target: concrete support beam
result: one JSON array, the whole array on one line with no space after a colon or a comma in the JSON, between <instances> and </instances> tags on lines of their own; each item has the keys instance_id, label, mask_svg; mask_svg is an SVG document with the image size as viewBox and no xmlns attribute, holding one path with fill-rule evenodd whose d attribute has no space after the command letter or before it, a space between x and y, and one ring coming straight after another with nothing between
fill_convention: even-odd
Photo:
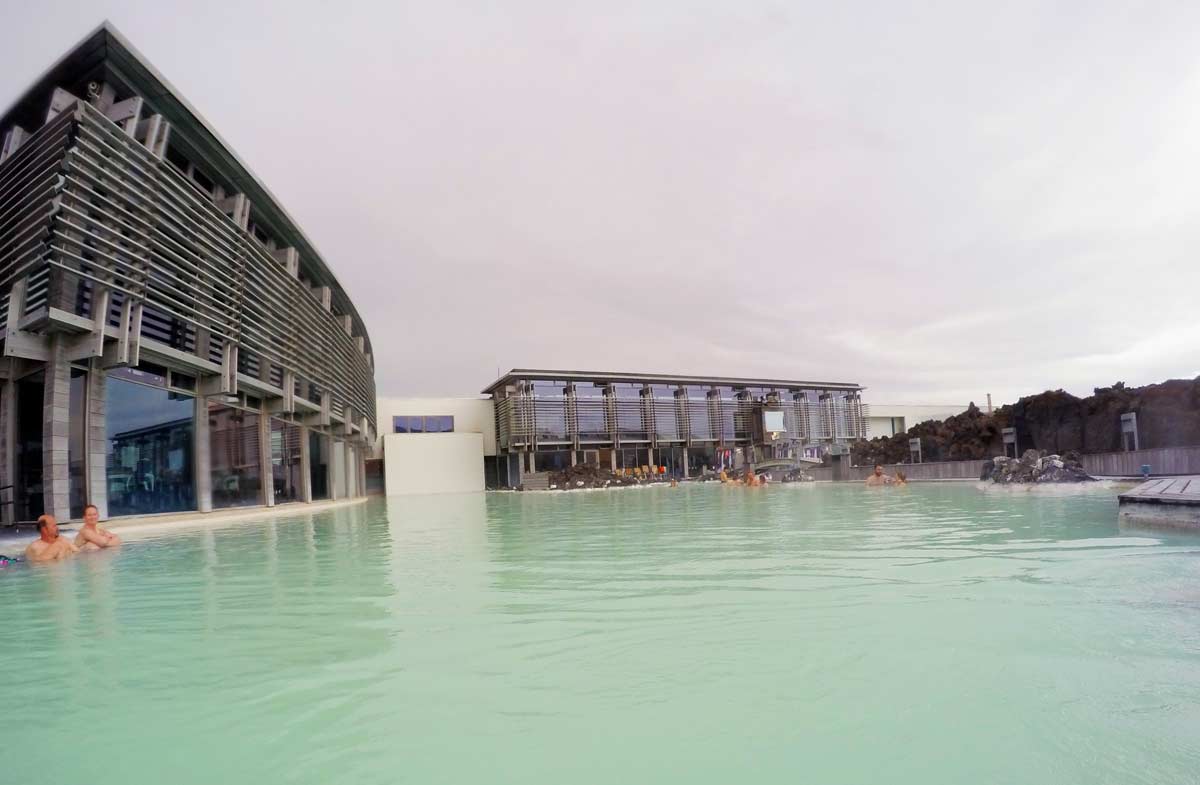
<instances>
[{"instance_id":1,"label":"concrete support beam","mask_svg":"<svg viewBox=\"0 0 1200 785\"><path fill-rule=\"evenodd\" d=\"M70 366L65 356L63 335L57 334L50 337L50 355L46 365L43 405L43 432L42 451L43 497L44 511L62 521L70 520L68 447L69 441Z\"/></svg>"},{"instance_id":2,"label":"concrete support beam","mask_svg":"<svg viewBox=\"0 0 1200 785\"><path fill-rule=\"evenodd\" d=\"M262 412L259 417L259 445L260 475L262 479L263 496L262 503L269 508L275 506L274 489L274 479L272 459L270 417L266 412Z\"/></svg>"},{"instance_id":3,"label":"concrete support beam","mask_svg":"<svg viewBox=\"0 0 1200 785\"><path fill-rule=\"evenodd\" d=\"M207 399L199 396L195 399L193 438L194 442L194 484L198 512L210 512L213 508L211 429Z\"/></svg>"},{"instance_id":4,"label":"concrete support beam","mask_svg":"<svg viewBox=\"0 0 1200 785\"><path fill-rule=\"evenodd\" d=\"M0 141L0 164L13 155L29 136L30 134L19 126L14 126L6 131Z\"/></svg>"},{"instance_id":5,"label":"concrete support beam","mask_svg":"<svg viewBox=\"0 0 1200 785\"><path fill-rule=\"evenodd\" d=\"M294 278L299 278L299 253L295 248L289 247L270 251L271 255L282 264L289 274Z\"/></svg>"},{"instance_id":6,"label":"concrete support beam","mask_svg":"<svg viewBox=\"0 0 1200 785\"><path fill-rule=\"evenodd\" d=\"M682 451L683 477L687 479L690 475L689 462L689 452L687 447L684 447Z\"/></svg>"},{"instance_id":7,"label":"concrete support beam","mask_svg":"<svg viewBox=\"0 0 1200 785\"><path fill-rule=\"evenodd\" d=\"M332 292L330 288L326 286L315 286L312 291L318 299L325 310L330 312L332 304Z\"/></svg>"},{"instance_id":8,"label":"concrete support beam","mask_svg":"<svg viewBox=\"0 0 1200 785\"><path fill-rule=\"evenodd\" d=\"M344 458L345 446L343 441L330 438L329 443L328 478L329 496L330 500L337 500L345 497L341 486L344 481Z\"/></svg>"},{"instance_id":9,"label":"concrete support beam","mask_svg":"<svg viewBox=\"0 0 1200 785\"><path fill-rule=\"evenodd\" d=\"M104 520L108 519L107 492L107 431L106 427L107 385L106 372L96 363L92 363L86 384L87 396L85 430L87 442L86 447L86 473L87 495L86 502L96 505L100 518Z\"/></svg>"},{"instance_id":10,"label":"concrete support beam","mask_svg":"<svg viewBox=\"0 0 1200 785\"><path fill-rule=\"evenodd\" d=\"M299 426L300 452L300 472L301 476L300 489L300 497L303 502L308 503L313 502L313 494L311 478L310 430L304 426Z\"/></svg>"},{"instance_id":11,"label":"concrete support beam","mask_svg":"<svg viewBox=\"0 0 1200 785\"><path fill-rule=\"evenodd\" d=\"M155 114L144 120L139 121L135 135L151 153L160 159L164 157L171 127L168 121L161 115Z\"/></svg>"},{"instance_id":12,"label":"concrete support beam","mask_svg":"<svg viewBox=\"0 0 1200 785\"><path fill-rule=\"evenodd\" d=\"M78 100L77 96L61 88L56 87L52 94L50 103L44 123L49 123L60 114L75 104Z\"/></svg>"},{"instance_id":13,"label":"concrete support beam","mask_svg":"<svg viewBox=\"0 0 1200 785\"><path fill-rule=\"evenodd\" d=\"M357 461L356 458L356 449L347 441L344 452L345 470L346 483L345 481L346 498L355 498L357 495L357 481L355 469Z\"/></svg>"},{"instance_id":14,"label":"concrete support beam","mask_svg":"<svg viewBox=\"0 0 1200 785\"><path fill-rule=\"evenodd\" d=\"M240 228L244 230L248 227L251 206L249 201L244 194L237 193L215 200L215 205L229 217Z\"/></svg>"},{"instance_id":15,"label":"concrete support beam","mask_svg":"<svg viewBox=\"0 0 1200 785\"><path fill-rule=\"evenodd\" d=\"M340 317L343 328L347 335L353 336L353 321L351 315L345 314Z\"/></svg>"},{"instance_id":16,"label":"concrete support beam","mask_svg":"<svg viewBox=\"0 0 1200 785\"><path fill-rule=\"evenodd\" d=\"M135 96L128 99L114 103L104 112L107 117L122 128L125 133L132 137L136 136L143 103L143 99L139 96Z\"/></svg>"},{"instance_id":17,"label":"concrete support beam","mask_svg":"<svg viewBox=\"0 0 1200 785\"><path fill-rule=\"evenodd\" d=\"M95 303L93 310L92 327L90 332L72 337L66 346L67 360L74 361L102 357L104 353L106 320L110 295L110 291L106 288L101 287L94 293Z\"/></svg>"}]
</instances>

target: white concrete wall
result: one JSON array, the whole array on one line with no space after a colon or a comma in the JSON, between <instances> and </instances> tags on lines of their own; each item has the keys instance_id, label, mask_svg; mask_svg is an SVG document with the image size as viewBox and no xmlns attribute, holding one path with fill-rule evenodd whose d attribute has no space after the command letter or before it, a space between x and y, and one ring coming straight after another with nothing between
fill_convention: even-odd
<instances>
[{"instance_id":1,"label":"white concrete wall","mask_svg":"<svg viewBox=\"0 0 1200 785\"><path fill-rule=\"evenodd\" d=\"M481 435L483 455L496 455L494 402L490 398L467 397L423 398L391 398L379 397L377 401L377 409L379 440L376 446L375 457L383 457L384 437L393 433L392 416L433 415L453 415L455 433L477 433Z\"/></svg>"},{"instance_id":2,"label":"white concrete wall","mask_svg":"<svg viewBox=\"0 0 1200 785\"><path fill-rule=\"evenodd\" d=\"M966 411L968 405L931 405L879 404L871 403L869 407L868 426L868 438L889 437L897 433L901 433L919 423L931 420L939 421Z\"/></svg>"},{"instance_id":3,"label":"white concrete wall","mask_svg":"<svg viewBox=\"0 0 1200 785\"><path fill-rule=\"evenodd\" d=\"M471 432L430 434L388 434L383 438L384 450L385 487L387 496L422 494L479 492L484 491L484 446L482 434Z\"/></svg>"}]
</instances>

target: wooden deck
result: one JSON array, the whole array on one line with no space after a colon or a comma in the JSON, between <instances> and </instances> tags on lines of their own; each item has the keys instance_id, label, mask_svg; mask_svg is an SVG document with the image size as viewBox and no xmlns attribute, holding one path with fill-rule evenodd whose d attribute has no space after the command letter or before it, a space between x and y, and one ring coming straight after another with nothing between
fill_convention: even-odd
<instances>
[{"instance_id":1,"label":"wooden deck","mask_svg":"<svg viewBox=\"0 0 1200 785\"><path fill-rule=\"evenodd\" d=\"M1182 477L1155 479L1145 482L1125 493L1119 495L1119 502L1123 504L1128 502L1158 504L1200 505L1200 476L1186 476Z\"/></svg>"},{"instance_id":2,"label":"wooden deck","mask_svg":"<svg viewBox=\"0 0 1200 785\"><path fill-rule=\"evenodd\" d=\"M1163 526L1193 531L1200 530L1200 476L1193 475L1152 480L1142 483L1131 490L1118 496L1119 506L1119 517L1123 525L1159 527Z\"/></svg>"}]
</instances>

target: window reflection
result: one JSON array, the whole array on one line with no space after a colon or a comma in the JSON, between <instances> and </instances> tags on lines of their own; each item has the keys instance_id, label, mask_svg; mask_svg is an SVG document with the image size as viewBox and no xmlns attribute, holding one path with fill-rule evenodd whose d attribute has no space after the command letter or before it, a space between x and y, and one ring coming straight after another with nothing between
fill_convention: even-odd
<instances>
[{"instance_id":1,"label":"window reflection","mask_svg":"<svg viewBox=\"0 0 1200 785\"><path fill-rule=\"evenodd\" d=\"M134 383L110 376L106 384L107 475L109 511L112 516L195 510L192 464L193 421L195 400L191 397Z\"/></svg>"},{"instance_id":2,"label":"window reflection","mask_svg":"<svg viewBox=\"0 0 1200 785\"><path fill-rule=\"evenodd\" d=\"M271 461L275 503L281 503L301 500L301 492L300 430L298 426L271 418Z\"/></svg>"},{"instance_id":3,"label":"window reflection","mask_svg":"<svg viewBox=\"0 0 1200 785\"><path fill-rule=\"evenodd\" d=\"M259 414L243 410L210 403L208 413L210 428L212 493L213 507L220 508L262 504L262 489L259 446Z\"/></svg>"}]
</instances>

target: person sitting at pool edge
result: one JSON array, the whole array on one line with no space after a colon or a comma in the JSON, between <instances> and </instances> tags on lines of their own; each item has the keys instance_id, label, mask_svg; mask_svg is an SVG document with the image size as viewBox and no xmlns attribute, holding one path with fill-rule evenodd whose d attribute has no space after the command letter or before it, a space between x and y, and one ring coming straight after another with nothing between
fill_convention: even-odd
<instances>
[{"instance_id":1,"label":"person sitting at pool edge","mask_svg":"<svg viewBox=\"0 0 1200 785\"><path fill-rule=\"evenodd\" d=\"M69 540L59 535L56 519L52 515L44 514L37 519L40 537L28 546L25 551L25 558L31 563L52 561L67 558L79 552L78 548Z\"/></svg>"},{"instance_id":2,"label":"person sitting at pool edge","mask_svg":"<svg viewBox=\"0 0 1200 785\"><path fill-rule=\"evenodd\" d=\"M97 524L99 519L98 508L93 504L87 504L84 509L83 518L84 524L80 529L75 539L75 546L84 550L96 550L116 546L121 544L119 537L113 533L99 529Z\"/></svg>"},{"instance_id":3,"label":"person sitting at pool edge","mask_svg":"<svg viewBox=\"0 0 1200 785\"><path fill-rule=\"evenodd\" d=\"M883 473L883 468L881 464L875 464L873 473L867 479L865 484L869 487L878 487L886 485L892 482L892 478Z\"/></svg>"}]
</instances>

